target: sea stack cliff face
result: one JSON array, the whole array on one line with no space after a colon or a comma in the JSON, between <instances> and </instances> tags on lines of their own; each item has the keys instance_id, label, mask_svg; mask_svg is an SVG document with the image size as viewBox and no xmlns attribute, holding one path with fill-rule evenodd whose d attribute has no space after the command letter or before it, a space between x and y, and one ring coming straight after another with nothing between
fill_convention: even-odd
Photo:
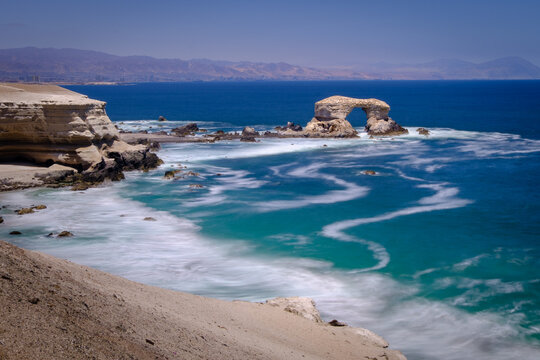
<instances>
[{"instance_id":1,"label":"sea stack cliff face","mask_svg":"<svg viewBox=\"0 0 540 360\"><path fill-rule=\"evenodd\" d=\"M402 127L389 117L390 106L386 102L376 99L360 99L341 96L332 96L315 103L315 113L313 118L307 125L304 130L307 135L315 137L355 137L357 133L346 118L354 108L361 108L366 112L367 118L366 130L369 135L382 136L398 135L408 133L408 131Z\"/></svg>"},{"instance_id":2,"label":"sea stack cliff face","mask_svg":"<svg viewBox=\"0 0 540 360\"><path fill-rule=\"evenodd\" d=\"M106 178L118 178L122 176L122 170L127 169L150 168L158 165L159 159L155 154L151 153L145 145L129 145L119 140L119 132L105 112L105 103L54 85L44 85L0 83L0 157L1 161L23 160L50 165L54 163L74 167L86 180L100 181Z\"/></svg>"}]
</instances>

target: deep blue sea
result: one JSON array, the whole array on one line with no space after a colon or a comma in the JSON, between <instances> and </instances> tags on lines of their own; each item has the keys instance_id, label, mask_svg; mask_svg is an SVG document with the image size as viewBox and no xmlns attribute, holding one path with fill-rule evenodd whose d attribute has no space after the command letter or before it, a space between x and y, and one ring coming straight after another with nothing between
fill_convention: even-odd
<instances>
[{"instance_id":1,"label":"deep blue sea","mask_svg":"<svg viewBox=\"0 0 540 360\"><path fill-rule=\"evenodd\" d=\"M391 105L390 116L410 131L409 135L371 140L364 132L365 114L358 108L348 118L362 133L359 139L264 139L254 144L231 141L208 144L168 144L159 153L166 164L148 173L130 172L124 181L80 192L63 189L36 189L0 194L5 222L0 229L0 236L26 248L35 249L145 283L219 298L258 301L277 296L312 296L326 320L336 319L377 332L412 360L457 359L540 359L540 81L365 81L357 82L263 82L143 84L124 86L68 86L73 90L107 102L108 115L123 129L158 131L194 121L207 130L240 130L247 124L263 131L290 121L304 125L312 118L314 102L332 95L382 99ZM163 179L164 171L183 167L200 175L176 180ZM14 215L12 209L37 203L47 205L48 209L22 216ZM47 238L47 233L69 230L76 235L68 239ZM430 129L430 137L416 134L417 126ZM16 238L7 234L14 228L24 234ZM376 176L364 175L365 170L376 170ZM161 114L170 121L162 123L156 121ZM205 186L195 190L191 184ZM157 221L142 221L151 216Z\"/></svg>"}]
</instances>

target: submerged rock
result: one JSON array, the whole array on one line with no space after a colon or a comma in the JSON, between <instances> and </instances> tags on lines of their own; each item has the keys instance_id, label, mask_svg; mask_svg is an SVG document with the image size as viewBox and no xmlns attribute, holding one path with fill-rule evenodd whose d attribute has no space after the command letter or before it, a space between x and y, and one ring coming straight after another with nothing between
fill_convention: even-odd
<instances>
[{"instance_id":1,"label":"submerged rock","mask_svg":"<svg viewBox=\"0 0 540 360\"><path fill-rule=\"evenodd\" d=\"M22 215L27 214L34 213L34 209L32 208L23 208L14 211L19 215Z\"/></svg>"},{"instance_id":2,"label":"submerged rock","mask_svg":"<svg viewBox=\"0 0 540 360\"><path fill-rule=\"evenodd\" d=\"M72 233L68 231L64 231L60 232L57 236L58 237L70 237L74 236L73 233Z\"/></svg>"},{"instance_id":3,"label":"submerged rock","mask_svg":"<svg viewBox=\"0 0 540 360\"><path fill-rule=\"evenodd\" d=\"M8 234L13 235L21 235L22 233L18 231L12 231Z\"/></svg>"},{"instance_id":4,"label":"submerged rock","mask_svg":"<svg viewBox=\"0 0 540 360\"><path fill-rule=\"evenodd\" d=\"M147 221L157 221L155 218L151 217L146 217L142 220Z\"/></svg>"},{"instance_id":5,"label":"submerged rock","mask_svg":"<svg viewBox=\"0 0 540 360\"><path fill-rule=\"evenodd\" d=\"M164 122L168 120L163 116L159 116L158 121L160 122Z\"/></svg>"},{"instance_id":6,"label":"submerged rock","mask_svg":"<svg viewBox=\"0 0 540 360\"><path fill-rule=\"evenodd\" d=\"M428 131L427 129L420 127L422 128L418 128L417 131L420 135L424 135L426 136L430 135L429 129Z\"/></svg>"},{"instance_id":7,"label":"submerged rock","mask_svg":"<svg viewBox=\"0 0 540 360\"><path fill-rule=\"evenodd\" d=\"M372 176L378 174L375 171L371 170L365 170L361 172L363 173L361 174L370 175Z\"/></svg>"}]
</instances>

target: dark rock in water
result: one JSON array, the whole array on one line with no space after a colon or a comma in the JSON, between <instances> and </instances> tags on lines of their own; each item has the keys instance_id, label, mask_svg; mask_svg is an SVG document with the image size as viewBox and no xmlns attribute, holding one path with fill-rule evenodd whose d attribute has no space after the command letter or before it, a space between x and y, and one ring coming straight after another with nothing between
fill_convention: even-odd
<instances>
[{"instance_id":1,"label":"dark rock in water","mask_svg":"<svg viewBox=\"0 0 540 360\"><path fill-rule=\"evenodd\" d=\"M366 175L370 175L372 176L378 174L375 171L371 170L365 170L361 172Z\"/></svg>"},{"instance_id":2,"label":"dark rock in water","mask_svg":"<svg viewBox=\"0 0 540 360\"><path fill-rule=\"evenodd\" d=\"M218 130L214 133L216 134L219 135L223 135L226 133L222 130Z\"/></svg>"},{"instance_id":3,"label":"dark rock in water","mask_svg":"<svg viewBox=\"0 0 540 360\"><path fill-rule=\"evenodd\" d=\"M4 222L4 221L3 217L0 217L0 224Z\"/></svg>"},{"instance_id":4,"label":"dark rock in water","mask_svg":"<svg viewBox=\"0 0 540 360\"><path fill-rule=\"evenodd\" d=\"M240 139L240 141L245 142L256 142L256 141L255 137L243 136Z\"/></svg>"},{"instance_id":5,"label":"dark rock in water","mask_svg":"<svg viewBox=\"0 0 540 360\"><path fill-rule=\"evenodd\" d=\"M189 124L175 128L171 130L174 133L178 136L194 135L195 132L199 130L199 129L196 123L189 123Z\"/></svg>"},{"instance_id":6,"label":"dark rock in water","mask_svg":"<svg viewBox=\"0 0 540 360\"><path fill-rule=\"evenodd\" d=\"M18 215L22 215L27 214L34 213L34 212L33 208L23 208L15 211Z\"/></svg>"},{"instance_id":7,"label":"dark rock in water","mask_svg":"<svg viewBox=\"0 0 540 360\"><path fill-rule=\"evenodd\" d=\"M341 327L348 326L347 324L339 321L335 319L329 322L327 323L332 326Z\"/></svg>"},{"instance_id":8,"label":"dark rock in water","mask_svg":"<svg viewBox=\"0 0 540 360\"><path fill-rule=\"evenodd\" d=\"M159 116L158 121L163 122L168 120L163 116Z\"/></svg>"},{"instance_id":9,"label":"dark rock in water","mask_svg":"<svg viewBox=\"0 0 540 360\"><path fill-rule=\"evenodd\" d=\"M195 189L200 189L204 187L203 185L199 184L189 184L189 187Z\"/></svg>"},{"instance_id":10,"label":"dark rock in water","mask_svg":"<svg viewBox=\"0 0 540 360\"><path fill-rule=\"evenodd\" d=\"M21 235L22 233L18 231L12 231L8 234L13 235Z\"/></svg>"},{"instance_id":11,"label":"dark rock in water","mask_svg":"<svg viewBox=\"0 0 540 360\"><path fill-rule=\"evenodd\" d=\"M164 177L164 178L168 179L172 179L175 178L176 174L181 173L182 173L182 170L178 169L174 170L169 170L165 172Z\"/></svg>"},{"instance_id":12,"label":"dark rock in water","mask_svg":"<svg viewBox=\"0 0 540 360\"><path fill-rule=\"evenodd\" d=\"M61 232L56 236L59 237L71 237L74 235L71 232L67 231L63 231Z\"/></svg>"},{"instance_id":13,"label":"dark rock in water","mask_svg":"<svg viewBox=\"0 0 540 360\"><path fill-rule=\"evenodd\" d=\"M199 176L200 174L196 172L190 171L189 171L184 175L189 176Z\"/></svg>"},{"instance_id":14,"label":"dark rock in water","mask_svg":"<svg viewBox=\"0 0 540 360\"><path fill-rule=\"evenodd\" d=\"M424 135L426 136L430 135L430 134L429 130L428 130L424 128L418 128L417 131L420 135Z\"/></svg>"},{"instance_id":15,"label":"dark rock in water","mask_svg":"<svg viewBox=\"0 0 540 360\"><path fill-rule=\"evenodd\" d=\"M33 206L32 209L40 210L45 209L48 207L45 205L36 205L38 206Z\"/></svg>"},{"instance_id":16,"label":"dark rock in water","mask_svg":"<svg viewBox=\"0 0 540 360\"><path fill-rule=\"evenodd\" d=\"M157 221L155 218L151 217L146 217L142 220L147 221Z\"/></svg>"},{"instance_id":17,"label":"dark rock in water","mask_svg":"<svg viewBox=\"0 0 540 360\"><path fill-rule=\"evenodd\" d=\"M53 237L54 236L54 232L53 234L52 232L48 234L47 237Z\"/></svg>"}]
</instances>

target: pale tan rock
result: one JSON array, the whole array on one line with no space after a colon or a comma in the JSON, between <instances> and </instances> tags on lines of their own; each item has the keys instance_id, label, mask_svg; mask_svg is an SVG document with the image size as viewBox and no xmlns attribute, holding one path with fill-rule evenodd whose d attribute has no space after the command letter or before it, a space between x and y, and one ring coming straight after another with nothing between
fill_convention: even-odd
<instances>
[{"instance_id":1,"label":"pale tan rock","mask_svg":"<svg viewBox=\"0 0 540 360\"><path fill-rule=\"evenodd\" d=\"M333 96L319 101L315 105L315 111L314 118L309 122L304 131L306 136L315 137L355 137L357 134L346 118L354 108L360 108L365 111L367 118L366 131L371 135L397 135L409 132L396 123L388 115L390 107L386 102L376 99L360 99L341 96Z\"/></svg>"},{"instance_id":2,"label":"pale tan rock","mask_svg":"<svg viewBox=\"0 0 540 360\"><path fill-rule=\"evenodd\" d=\"M319 323L323 322L312 298L304 297L278 297L266 301L266 304L283 309L283 310L300 316L312 321Z\"/></svg>"},{"instance_id":3,"label":"pale tan rock","mask_svg":"<svg viewBox=\"0 0 540 360\"><path fill-rule=\"evenodd\" d=\"M24 160L43 165L57 163L74 167L92 181L99 182L106 178L119 179L123 177L122 170L147 169L159 165L159 158L151 153L146 145L129 145L119 140L119 132L105 112L105 102L91 99L84 95L53 85L0 83L0 156L4 161L15 160ZM0 180L4 177L0 172Z\"/></svg>"}]
</instances>

